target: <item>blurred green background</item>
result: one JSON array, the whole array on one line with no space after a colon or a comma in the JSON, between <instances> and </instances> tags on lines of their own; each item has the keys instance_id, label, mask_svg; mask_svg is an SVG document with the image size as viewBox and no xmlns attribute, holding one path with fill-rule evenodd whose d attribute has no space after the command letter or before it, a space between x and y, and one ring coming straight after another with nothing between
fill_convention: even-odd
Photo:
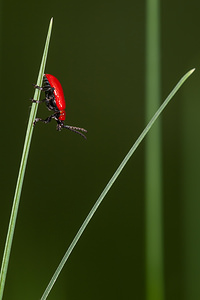
<instances>
[{"instance_id":1,"label":"blurred green background","mask_svg":"<svg viewBox=\"0 0 200 300\"><path fill-rule=\"evenodd\" d=\"M67 103L67 124L87 128L87 142L79 136L68 131L57 132L53 120L49 125L37 124L34 131L21 200L5 290L4 298L9 300L18 299L39 299L71 241L94 203L117 167L145 125L145 2L135 1L39 1L12 1L0 1L0 33L1 119L1 187L0 220L0 253L2 257L17 176L31 103L28 98L33 97L34 90L31 84L36 82L50 18L54 16L54 21L46 72L55 75L62 83ZM162 119L163 151L164 215L164 242L165 298L171 300L176 299L195 300L200 298L200 236L200 187L199 183L200 167L200 145L198 133L200 126L200 74L199 70L200 54L199 16L200 4L198 0L184 1L168 1L161 1L161 36L162 102L178 81L190 69L196 66L196 71L181 89L164 112ZM145 299L145 277L144 162L145 144L143 142L112 188L82 236L48 298L61 300L68 299ZM45 118L51 113L42 104L38 111L38 116Z\"/></svg>"}]
</instances>

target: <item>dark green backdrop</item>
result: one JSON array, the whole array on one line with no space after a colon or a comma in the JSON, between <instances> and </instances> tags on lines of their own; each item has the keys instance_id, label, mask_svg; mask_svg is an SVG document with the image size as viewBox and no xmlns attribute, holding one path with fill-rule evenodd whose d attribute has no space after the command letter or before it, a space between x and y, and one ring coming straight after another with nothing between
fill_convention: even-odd
<instances>
[{"instance_id":1,"label":"dark green backdrop","mask_svg":"<svg viewBox=\"0 0 200 300\"><path fill-rule=\"evenodd\" d=\"M0 213L0 252L2 256L31 102L29 100L34 91L32 85L36 81L50 18L55 17L46 71L58 77L62 84L67 102L67 124L88 128L87 141L69 131L55 132L55 121L48 125L38 124L34 131L21 200L5 291L5 300L39 299L63 255L87 214L115 170L144 127L145 81L145 1L64 1L12 1L1 1L0 45L1 107L1 190ZM199 182L200 168L199 116L200 110L200 34L199 1L161 0L161 29L162 101L185 72L194 67L198 69L181 89L164 113L162 120L164 180L164 240L166 299L176 299L195 300L200 298L200 261L199 257L200 249L200 186ZM144 159L145 143L143 143L128 164L98 210L71 256L48 299L68 300L89 299L145 299L144 171ZM39 106L38 116L46 117L50 114L45 107Z\"/></svg>"}]
</instances>

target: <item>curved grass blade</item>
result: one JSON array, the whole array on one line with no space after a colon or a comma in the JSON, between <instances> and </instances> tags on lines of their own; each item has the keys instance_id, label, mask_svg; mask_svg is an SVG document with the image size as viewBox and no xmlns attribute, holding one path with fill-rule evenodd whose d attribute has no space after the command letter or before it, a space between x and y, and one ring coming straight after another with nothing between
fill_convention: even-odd
<instances>
[{"instance_id":1,"label":"curved grass blade","mask_svg":"<svg viewBox=\"0 0 200 300\"><path fill-rule=\"evenodd\" d=\"M194 71L196 69L192 69L183 76L175 87L160 107L154 115L143 131L140 135L127 154L119 166L101 194L97 200L86 218L77 233L72 242L67 250L55 272L48 285L41 298L41 300L45 300L48 296L53 286L59 275L70 255L73 249L77 243L84 231L91 219L101 203L108 192L118 177L128 161L135 151L146 135L156 120L162 112L172 98L186 80Z\"/></svg>"},{"instance_id":2,"label":"curved grass blade","mask_svg":"<svg viewBox=\"0 0 200 300\"><path fill-rule=\"evenodd\" d=\"M33 130L33 122L36 116L38 104L33 103L31 109L30 115L27 128L24 146L21 161L17 182L15 192L12 209L10 219L7 235L2 262L0 276L0 300L2 300L5 283L7 271L10 255L16 222L21 193L23 182L27 161L30 147ZM51 33L53 21L53 17L50 22L43 55L41 64L37 81L37 85L41 86L46 63ZM39 100L40 94L40 90L36 89L35 88L34 99Z\"/></svg>"}]
</instances>

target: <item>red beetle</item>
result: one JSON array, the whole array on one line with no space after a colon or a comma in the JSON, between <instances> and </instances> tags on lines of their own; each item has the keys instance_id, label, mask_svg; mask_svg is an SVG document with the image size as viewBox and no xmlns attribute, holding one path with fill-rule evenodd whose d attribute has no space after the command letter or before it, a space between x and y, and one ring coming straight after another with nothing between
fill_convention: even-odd
<instances>
[{"instance_id":1,"label":"red beetle","mask_svg":"<svg viewBox=\"0 0 200 300\"><path fill-rule=\"evenodd\" d=\"M52 75L48 74L44 74L43 83L43 87L39 87L38 85L34 85L34 87L40 90L45 92L45 99L39 101L37 100L31 99L32 102L37 103L45 102L48 109L54 111L54 113L44 120L40 118L36 118L33 125L35 126L35 124L39 121L41 121L45 123L50 123L51 119L55 119L57 122L57 130L59 131L63 128L69 129L70 130L79 134L86 139L85 135L79 131L87 132L88 131L83 128L66 125L65 126L64 121L66 117L66 111L65 113L66 104L62 87L60 83L57 78Z\"/></svg>"}]
</instances>

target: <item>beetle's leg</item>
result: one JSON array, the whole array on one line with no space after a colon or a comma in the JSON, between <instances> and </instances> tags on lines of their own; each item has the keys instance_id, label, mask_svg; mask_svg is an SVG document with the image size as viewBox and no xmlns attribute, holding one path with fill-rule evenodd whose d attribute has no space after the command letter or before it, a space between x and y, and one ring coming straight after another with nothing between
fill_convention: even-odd
<instances>
[{"instance_id":1,"label":"beetle's leg","mask_svg":"<svg viewBox=\"0 0 200 300\"><path fill-rule=\"evenodd\" d=\"M30 98L30 101L34 103L42 103L46 101L46 98L41 100L35 100L32 98Z\"/></svg>"},{"instance_id":2,"label":"beetle's leg","mask_svg":"<svg viewBox=\"0 0 200 300\"><path fill-rule=\"evenodd\" d=\"M45 119L40 118L36 118L33 124L34 127L36 123L40 121L46 124L50 122L52 119L52 118L56 120L57 121L58 120L57 115L57 113L51 115Z\"/></svg>"},{"instance_id":3,"label":"beetle's leg","mask_svg":"<svg viewBox=\"0 0 200 300\"><path fill-rule=\"evenodd\" d=\"M53 93L55 89L56 88L54 88L49 85L42 87L39 86L35 84L32 84L34 87L35 88L45 92L49 92Z\"/></svg>"},{"instance_id":4,"label":"beetle's leg","mask_svg":"<svg viewBox=\"0 0 200 300\"><path fill-rule=\"evenodd\" d=\"M48 118L44 120L45 119L40 118L36 118L33 124L34 127L38 121L39 122L40 121L45 123L46 124L50 122L52 118L52 116L49 116Z\"/></svg>"},{"instance_id":5,"label":"beetle's leg","mask_svg":"<svg viewBox=\"0 0 200 300\"><path fill-rule=\"evenodd\" d=\"M35 84L31 84L35 87L34 88L38 89L42 91L44 90L44 88L39 86Z\"/></svg>"}]
</instances>

